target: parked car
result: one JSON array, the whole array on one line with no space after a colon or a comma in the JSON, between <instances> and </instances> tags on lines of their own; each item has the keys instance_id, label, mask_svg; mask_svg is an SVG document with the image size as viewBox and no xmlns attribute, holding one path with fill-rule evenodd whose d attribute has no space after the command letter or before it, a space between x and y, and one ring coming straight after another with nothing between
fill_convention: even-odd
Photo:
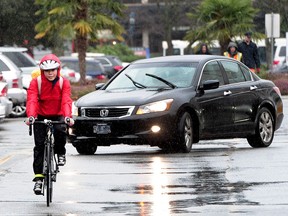
<instances>
[{"instance_id":1,"label":"parked car","mask_svg":"<svg viewBox=\"0 0 288 216\"><path fill-rule=\"evenodd\" d=\"M152 146L157 146L166 151L173 152L190 152L193 143L197 143L199 140L227 138L246 138L251 147L268 147L273 141L274 133L281 125L283 118L283 105L279 89L270 81L261 79L240 62L223 56L203 55L186 55L182 56L170 56L139 60L132 63L118 73L106 83L96 85L97 90L82 97L75 102L75 124L70 131L69 140L80 154L94 154L98 146L107 146L121 143L135 145L148 144Z\"/></svg>"},{"instance_id":2,"label":"parked car","mask_svg":"<svg viewBox=\"0 0 288 216\"><path fill-rule=\"evenodd\" d=\"M25 116L26 114L26 96L27 94L25 89L23 89L22 78L22 73L20 69L7 57L4 55L0 53L0 70L2 73L4 81L6 81L8 85L8 90L7 94L8 98L12 101L13 105L13 108L11 113L11 117L16 117Z\"/></svg>"},{"instance_id":3,"label":"parked car","mask_svg":"<svg viewBox=\"0 0 288 216\"><path fill-rule=\"evenodd\" d=\"M0 103L0 124L5 118L5 106L1 104L1 101Z\"/></svg>"},{"instance_id":4,"label":"parked car","mask_svg":"<svg viewBox=\"0 0 288 216\"><path fill-rule=\"evenodd\" d=\"M22 77L23 87L24 89L28 89L31 79L31 72L34 70L39 68L37 62L27 53L28 49L23 47L0 47L0 53L1 53L9 58L16 66L22 70Z\"/></svg>"},{"instance_id":5,"label":"parked car","mask_svg":"<svg viewBox=\"0 0 288 216\"><path fill-rule=\"evenodd\" d=\"M98 61L92 58L88 58L90 57L86 58L86 76L88 76L94 79L102 80L107 78L103 65ZM78 57L68 56L63 56L59 58L62 64L75 71L76 72L80 72L79 66L79 62Z\"/></svg>"},{"instance_id":6,"label":"parked car","mask_svg":"<svg viewBox=\"0 0 288 216\"><path fill-rule=\"evenodd\" d=\"M64 64L62 64L61 67L61 75L69 80L69 81L74 83L79 81L80 79L80 73L78 72L76 72L72 69L71 69Z\"/></svg>"},{"instance_id":7,"label":"parked car","mask_svg":"<svg viewBox=\"0 0 288 216\"><path fill-rule=\"evenodd\" d=\"M12 101L9 100L7 95L8 89L8 84L5 82L3 80L2 72L0 72L0 103L3 107L4 106L5 113L5 117L7 117L11 114L13 105Z\"/></svg>"},{"instance_id":8,"label":"parked car","mask_svg":"<svg viewBox=\"0 0 288 216\"><path fill-rule=\"evenodd\" d=\"M104 56L95 56L94 58L99 61L100 61L103 66L108 77L110 79L112 76L123 68L121 60L116 56L110 55L106 55Z\"/></svg>"},{"instance_id":9,"label":"parked car","mask_svg":"<svg viewBox=\"0 0 288 216\"><path fill-rule=\"evenodd\" d=\"M269 73L273 74L277 73L278 74L287 74L288 72L288 64L287 66L286 61L284 61L283 64L279 65L278 67L274 67L268 71Z\"/></svg>"}]
</instances>

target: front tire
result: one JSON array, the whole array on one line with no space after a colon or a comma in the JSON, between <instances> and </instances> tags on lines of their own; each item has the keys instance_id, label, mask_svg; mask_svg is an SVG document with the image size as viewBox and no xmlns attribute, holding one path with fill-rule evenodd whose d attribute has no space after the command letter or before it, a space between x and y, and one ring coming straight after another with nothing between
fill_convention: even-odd
<instances>
[{"instance_id":1,"label":"front tire","mask_svg":"<svg viewBox=\"0 0 288 216\"><path fill-rule=\"evenodd\" d=\"M176 140L176 150L180 151L181 152L188 153L191 151L193 142L193 124L191 115L187 112L184 112L180 118L178 124L178 132Z\"/></svg>"},{"instance_id":2,"label":"front tire","mask_svg":"<svg viewBox=\"0 0 288 216\"><path fill-rule=\"evenodd\" d=\"M255 148L264 147L268 147L272 143L274 136L275 129L274 126L274 119L270 111L266 108L261 108L258 114L256 119L256 123L255 134L251 136L248 137L247 140L251 147Z\"/></svg>"}]
</instances>

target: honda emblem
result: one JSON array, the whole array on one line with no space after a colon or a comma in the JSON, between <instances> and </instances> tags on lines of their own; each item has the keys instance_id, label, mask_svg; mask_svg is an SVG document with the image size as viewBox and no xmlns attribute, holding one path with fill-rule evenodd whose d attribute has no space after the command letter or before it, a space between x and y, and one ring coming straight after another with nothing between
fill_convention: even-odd
<instances>
[{"instance_id":1,"label":"honda emblem","mask_svg":"<svg viewBox=\"0 0 288 216\"><path fill-rule=\"evenodd\" d=\"M109 113L109 110L107 109L104 109L100 110L100 116L103 117L107 117Z\"/></svg>"}]
</instances>

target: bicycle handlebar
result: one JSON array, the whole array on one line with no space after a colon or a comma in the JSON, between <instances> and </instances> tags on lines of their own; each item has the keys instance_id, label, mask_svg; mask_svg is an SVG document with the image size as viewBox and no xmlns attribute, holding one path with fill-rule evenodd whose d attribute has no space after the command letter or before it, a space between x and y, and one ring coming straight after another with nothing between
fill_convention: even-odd
<instances>
[{"instance_id":1,"label":"bicycle handlebar","mask_svg":"<svg viewBox=\"0 0 288 216\"><path fill-rule=\"evenodd\" d=\"M36 121L32 124L33 120L33 119L31 116L29 119L30 124L29 125L29 134L31 137L32 133L32 125L33 125L36 124L44 124L48 126L50 126L54 124L67 124L63 121L54 121L46 119L45 119L42 121ZM68 124L70 122L70 118L69 118L66 120Z\"/></svg>"}]
</instances>

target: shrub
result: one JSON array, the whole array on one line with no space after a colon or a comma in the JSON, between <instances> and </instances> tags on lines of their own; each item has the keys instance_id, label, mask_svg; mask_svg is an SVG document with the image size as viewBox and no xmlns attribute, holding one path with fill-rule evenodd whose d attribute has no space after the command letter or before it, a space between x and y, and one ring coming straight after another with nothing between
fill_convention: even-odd
<instances>
[{"instance_id":1,"label":"shrub","mask_svg":"<svg viewBox=\"0 0 288 216\"><path fill-rule=\"evenodd\" d=\"M80 83L71 83L71 96L72 100L76 100L85 95L93 91L95 91L95 85L100 81L94 80L87 80L85 85L80 85ZM107 80L104 80L100 82L103 82L107 82Z\"/></svg>"},{"instance_id":2,"label":"shrub","mask_svg":"<svg viewBox=\"0 0 288 216\"><path fill-rule=\"evenodd\" d=\"M288 74L284 73L285 74L268 74L266 79L268 79L274 82L275 85L279 88L282 95L288 95Z\"/></svg>"}]
</instances>

